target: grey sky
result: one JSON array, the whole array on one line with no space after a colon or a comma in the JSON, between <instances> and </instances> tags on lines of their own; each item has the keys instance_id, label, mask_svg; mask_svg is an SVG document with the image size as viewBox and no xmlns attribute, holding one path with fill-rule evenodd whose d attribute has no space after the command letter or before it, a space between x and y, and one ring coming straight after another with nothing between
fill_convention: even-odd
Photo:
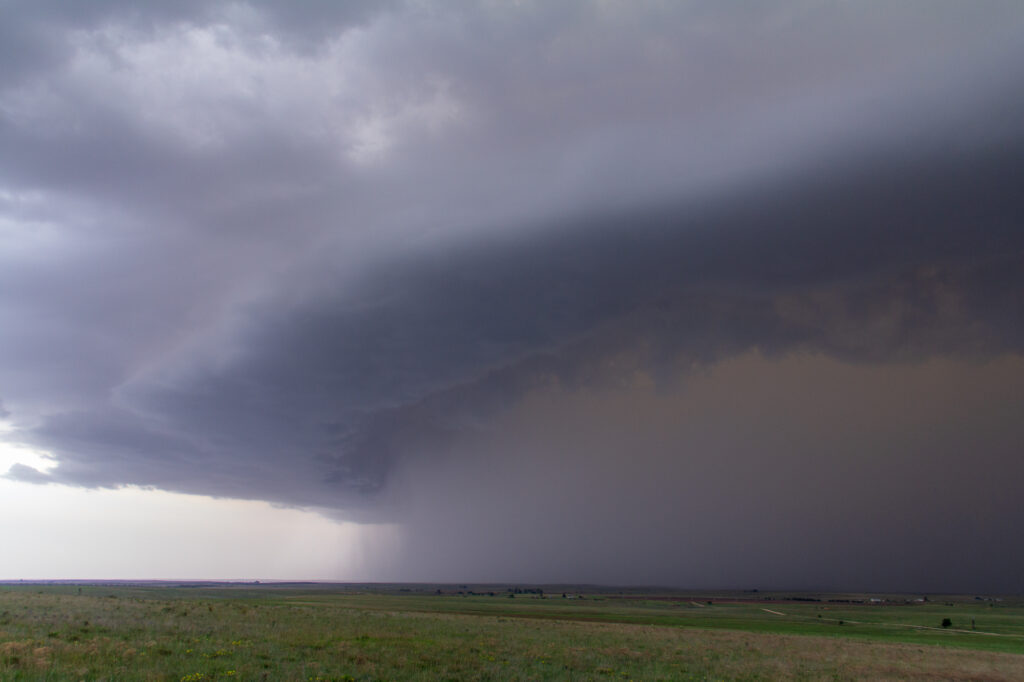
<instances>
[{"instance_id":1,"label":"grey sky","mask_svg":"<svg viewBox=\"0 0 1024 682\"><path fill-rule=\"evenodd\" d=\"M653 566L645 573L604 558L595 580L730 583L754 579L727 568L746 556L738 548L684 574L692 553L671 534L700 515L708 526L688 537L703 552L769 503L749 486L736 488L763 506L714 511L678 501L669 482L692 486L685 472L775 462L781 497L794 499L804 473L824 479L845 470L852 511L823 528L798 522L810 513L797 505L768 514L781 536L817 548L838 527L855 527L882 552L901 546L927 566L936 527L975 539L986 519L895 527L872 511L869 478L856 453L879 451L872 469L887 481L914 479L896 510L908 513L976 461L997 507L1009 499L1022 403L1012 389L1024 337L1024 200L1019 189L1024 150L1024 12L1019 3L429 3L171 3L140 8L132 3L3 2L0 15L0 411L17 429L5 436L52 452L58 466L45 473L18 464L8 477L91 487L134 485L319 508L344 519L406 523L410 539L399 562L445 542L431 532L463 513L470 524L423 577L488 579L509 562L478 558L469 541L533 508L532 528L557 518L516 576L539 580L596 562L599 541L620 557L646 520L651 531L636 551ZM956 419L944 407L921 411L921 424L959 424L932 457L925 425L894 441L897 424L876 413L852 425L842 415L893 399L886 375L916 394L956 395L964 384L978 401ZM768 423L748 400L758 376L790 382L791 411ZM992 568L978 586L1020 590L1021 551L991 547ZM822 585L846 559L833 552L815 573L780 559L766 580ZM517 469L515 495L469 496L453 511L456 490L491 490L499 473L521 458L538 477ZM859 586L910 585L909 569L869 570L870 557L845 580ZM738 396L695 421L671 405L700 398L695 389ZM828 385L829 378L858 388L815 419L809 392ZM647 400L664 415L642 430L630 415ZM572 528L579 531L560 572L549 559ZM969 585L960 567L948 569L928 589ZM738 446L716 419L761 434ZM772 422L799 435L796 451L773 435ZM999 507L999 524L1023 521L1015 509ZM966 496L953 508L968 515L980 498ZM985 452L957 450L965 442L987 442ZM845 428L858 448L832 442ZM588 476L543 475L588 467ZM596 500L621 495L611 512Z\"/></svg>"}]
</instances>

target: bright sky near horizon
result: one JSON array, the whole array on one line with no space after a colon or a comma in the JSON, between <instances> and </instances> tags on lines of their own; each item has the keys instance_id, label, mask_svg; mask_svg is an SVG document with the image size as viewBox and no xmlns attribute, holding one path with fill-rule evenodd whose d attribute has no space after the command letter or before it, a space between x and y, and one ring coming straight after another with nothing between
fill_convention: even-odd
<instances>
[{"instance_id":1,"label":"bright sky near horizon","mask_svg":"<svg viewBox=\"0 0 1024 682\"><path fill-rule=\"evenodd\" d=\"M0 533L5 549L0 565L0 580L121 579L243 580L266 579L290 580L371 581L380 580L367 570L362 554L372 536L374 553L386 551L384 544L395 530L328 519L323 514L259 502L183 494L130 486L116 489L86 489L57 484L40 485L0 478ZM52 463L32 448L0 442L0 470L19 463L45 471Z\"/></svg>"}]
</instances>

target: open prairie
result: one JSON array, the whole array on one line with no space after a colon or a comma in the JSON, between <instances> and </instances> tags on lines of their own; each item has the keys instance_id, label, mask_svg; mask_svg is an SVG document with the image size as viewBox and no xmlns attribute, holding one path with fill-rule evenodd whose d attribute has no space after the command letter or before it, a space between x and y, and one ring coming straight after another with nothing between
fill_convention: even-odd
<instances>
[{"instance_id":1,"label":"open prairie","mask_svg":"<svg viewBox=\"0 0 1024 682\"><path fill-rule=\"evenodd\" d=\"M674 680L683 679L1024 679L1024 604L1020 599L950 596L852 595L654 591L574 586L441 585L207 584L114 585L110 584L9 584L0 586L0 678L5 680L72 679L206 680L225 679L316 680L441 679L459 680L596 679Z\"/></svg>"}]
</instances>

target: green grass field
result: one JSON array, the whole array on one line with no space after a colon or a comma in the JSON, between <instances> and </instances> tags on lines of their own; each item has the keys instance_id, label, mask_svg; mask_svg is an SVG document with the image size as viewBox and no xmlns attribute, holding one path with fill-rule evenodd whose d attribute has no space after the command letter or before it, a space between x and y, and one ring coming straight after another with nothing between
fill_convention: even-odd
<instances>
[{"instance_id":1,"label":"green grass field","mask_svg":"<svg viewBox=\"0 0 1024 682\"><path fill-rule=\"evenodd\" d=\"M652 592L590 588L565 588L569 597L585 592L582 599L561 597L562 588L548 587L544 598L526 592L509 598L504 586L451 587L423 586L244 585L172 586L48 585L0 585L0 679L283 680L471 679L488 680L601 679L670 680L739 679L1024 679L1024 604L1019 600L983 601L969 597L935 597L923 603L892 596L880 604L858 595L824 595Z\"/></svg>"}]
</instances>

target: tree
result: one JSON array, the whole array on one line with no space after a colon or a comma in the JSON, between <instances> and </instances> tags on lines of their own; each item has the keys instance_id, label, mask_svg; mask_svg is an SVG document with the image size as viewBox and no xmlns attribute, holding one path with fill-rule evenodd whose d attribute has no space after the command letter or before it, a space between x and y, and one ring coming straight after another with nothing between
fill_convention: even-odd
<instances>
[{"instance_id":1,"label":"tree","mask_svg":"<svg viewBox=\"0 0 1024 682\"><path fill-rule=\"evenodd\" d=\"M951 619L947 617L943 619L941 624L943 628L946 628L951 627L952 623Z\"/></svg>"}]
</instances>

